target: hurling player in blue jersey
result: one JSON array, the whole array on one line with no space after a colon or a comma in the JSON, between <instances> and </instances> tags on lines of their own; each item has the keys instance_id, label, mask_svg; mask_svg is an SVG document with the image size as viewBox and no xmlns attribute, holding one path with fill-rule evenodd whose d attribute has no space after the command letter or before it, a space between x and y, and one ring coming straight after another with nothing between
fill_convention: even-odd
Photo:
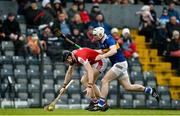
<instances>
[{"instance_id":1,"label":"hurling player in blue jersey","mask_svg":"<svg viewBox=\"0 0 180 116\"><path fill-rule=\"evenodd\" d=\"M104 28L102 27L97 27L93 29L93 35L95 40L99 41L100 46L100 50L96 50L101 54L97 56L95 60L100 60L103 58L109 58L112 64L112 66L102 79L101 94L102 94L101 97L98 102L98 105L95 105L92 109L88 109L91 111L95 111L99 110L104 111L108 110L108 106L106 102L106 98L108 94L109 87L109 83L113 80L118 79L121 84L126 91L130 91L143 92L151 95L156 98L156 99L159 103L159 96L155 88L149 87L145 87L141 85L137 84L131 84L129 78L128 71L127 73L128 66L127 62L125 58L119 45L118 44L111 35L106 35L104 32Z\"/></svg>"}]
</instances>

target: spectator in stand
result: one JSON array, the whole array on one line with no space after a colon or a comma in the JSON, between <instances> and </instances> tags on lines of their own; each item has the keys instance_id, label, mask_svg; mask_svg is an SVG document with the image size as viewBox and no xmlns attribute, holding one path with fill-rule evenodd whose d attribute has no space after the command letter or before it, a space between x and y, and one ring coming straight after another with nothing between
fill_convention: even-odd
<instances>
[{"instance_id":1,"label":"spectator in stand","mask_svg":"<svg viewBox=\"0 0 180 116\"><path fill-rule=\"evenodd\" d=\"M124 44L123 43L122 39L120 37L119 32L117 28L112 28L111 31L112 36L119 44L120 45Z\"/></svg>"},{"instance_id":2,"label":"spectator in stand","mask_svg":"<svg viewBox=\"0 0 180 116\"><path fill-rule=\"evenodd\" d=\"M103 3L103 0L92 0L93 3Z\"/></svg>"},{"instance_id":3,"label":"spectator in stand","mask_svg":"<svg viewBox=\"0 0 180 116\"><path fill-rule=\"evenodd\" d=\"M78 5L75 3L73 3L71 7L68 11L67 13L68 13L69 20L72 21L72 19L74 16L74 15L78 13Z\"/></svg>"},{"instance_id":4,"label":"spectator in stand","mask_svg":"<svg viewBox=\"0 0 180 116\"><path fill-rule=\"evenodd\" d=\"M103 14L99 13L101 14L96 15L95 19L96 20L91 22L91 26L95 27L93 28L99 27L103 27L105 29L105 33L108 34L110 34L111 28L111 26L105 22L105 20Z\"/></svg>"},{"instance_id":5,"label":"spectator in stand","mask_svg":"<svg viewBox=\"0 0 180 116\"><path fill-rule=\"evenodd\" d=\"M57 15L57 19L55 19L52 27L53 29L57 29L56 28L60 30L63 34L67 36L71 34L70 24L68 20L67 21L65 13L61 12L63 13L58 13Z\"/></svg>"},{"instance_id":6,"label":"spectator in stand","mask_svg":"<svg viewBox=\"0 0 180 116\"><path fill-rule=\"evenodd\" d=\"M87 47L94 49L96 49L98 46L98 44L95 40L92 33L93 29L94 29L93 26L90 25L88 28L87 33L86 31L86 36L89 40L88 45L87 43Z\"/></svg>"},{"instance_id":7,"label":"spectator in stand","mask_svg":"<svg viewBox=\"0 0 180 116\"><path fill-rule=\"evenodd\" d=\"M86 43L87 45L86 41L87 41L84 35L79 29L79 28L74 27L72 30L72 36L71 37L73 41L82 47L86 47L87 46Z\"/></svg>"},{"instance_id":8,"label":"spectator in stand","mask_svg":"<svg viewBox=\"0 0 180 116\"><path fill-rule=\"evenodd\" d=\"M72 20L71 25L72 28L76 27L77 28L82 32L84 32L85 28L84 24L83 23L79 14L75 14Z\"/></svg>"},{"instance_id":9,"label":"spectator in stand","mask_svg":"<svg viewBox=\"0 0 180 116\"><path fill-rule=\"evenodd\" d=\"M96 16L101 13L101 8L100 10L99 4L94 4L91 9L90 15L91 21L94 21Z\"/></svg>"},{"instance_id":10,"label":"spectator in stand","mask_svg":"<svg viewBox=\"0 0 180 116\"><path fill-rule=\"evenodd\" d=\"M9 40L16 41L18 38L21 32L20 28L19 23L15 18L15 14L13 13L8 13L7 19L3 22L3 30L5 34L5 40Z\"/></svg>"},{"instance_id":11,"label":"spectator in stand","mask_svg":"<svg viewBox=\"0 0 180 116\"><path fill-rule=\"evenodd\" d=\"M28 53L31 55L38 56L40 54L41 50L41 48L47 49L46 48L46 46L45 41L41 40L43 41L38 41L40 40L37 33L35 32L31 33L33 34L27 36L27 45Z\"/></svg>"},{"instance_id":12,"label":"spectator in stand","mask_svg":"<svg viewBox=\"0 0 180 116\"><path fill-rule=\"evenodd\" d=\"M46 47L46 52L49 57L50 57L53 62L59 61L61 59L63 46L62 41L58 40L58 38L54 35L52 30L51 29L49 25L45 24L44 24L40 26L39 25L39 30L41 30L41 32L42 38L40 38L46 42L47 49Z\"/></svg>"},{"instance_id":13,"label":"spectator in stand","mask_svg":"<svg viewBox=\"0 0 180 116\"><path fill-rule=\"evenodd\" d=\"M150 7L146 5L142 7L140 11L136 12L136 14L140 15L140 19L139 32L140 35L144 35L146 38L146 42L150 42L153 37L154 27L153 23L154 21L154 20L150 12Z\"/></svg>"},{"instance_id":14,"label":"spectator in stand","mask_svg":"<svg viewBox=\"0 0 180 116\"><path fill-rule=\"evenodd\" d=\"M34 28L38 28L38 27L41 23L42 17L46 16L45 15L45 13L41 11L38 7L37 2L36 0L30 0L31 4L30 6L25 9L25 13L24 16L26 21L27 27L27 28L31 28L29 29Z\"/></svg>"},{"instance_id":15,"label":"spectator in stand","mask_svg":"<svg viewBox=\"0 0 180 116\"><path fill-rule=\"evenodd\" d=\"M85 8L85 3L81 2L79 4L79 13L82 21L86 26L87 28L88 26L90 21L90 17L88 12Z\"/></svg>"},{"instance_id":16,"label":"spectator in stand","mask_svg":"<svg viewBox=\"0 0 180 116\"><path fill-rule=\"evenodd\" d=\"M152 0L149 1L150 12L153 19L153 22L151 22L155 25L156 25L157 17L156 12L154 8L154 1Z\"/></svg>"},{"instance_id":17,"label":"spectator in stand","mask_svg":"<svg viewBox=\"0 0 180 116\"><path fill-rule=\"evenodd\" d=\"M169 20L168 11L166 7L164 7L162 13L162 14L159 19L159 23L162 24L166 25L167 22L168 24Z\"/></svg>"},{"instance_id":18,"label":"spectator in stand","mask_svg":"<svg viewBox=\"0 0 180 116\"><path fill-rule=\"evenodd\" d=\"M180 32L176 30L175 31L174 29L172 38L168 45L167 49L168 50L164 52L164 55L168 56L170 61L172 62L173 66L173 68L178 69L180 67L178 63L179 63L180 59Z\"/></svg>"},{"instance_id":19,"label":"spectator in stand","mask_svg":"<svg viewBox=\"0 0 180 116\"><path fill-rule=\"evenodd\" d=\"M17 10L18 15L24 15L25 11L25 8L28 2L27 0L16 0L16 1L18 5L18 12Z\"/></svg>"},{"instance_id":20,"label":"spectator in stand","mask_svg":"<svg viewBox=\"0 0 180 116\"><path fill-rule=\"evenodd\" d=\"M54 0L53 5L54 11L55 9L56 14L64 12L65 13L66 12L63 8L60 0Z\"/></svg>"},{"instance_id":21,"label":"spectator in stand","mask_svg":"<svg viewBox=\"0 0 180 116\"><path fill-rule=\"evenodd\" d=\"M0 21L0 44L3 39L4 41L5 35L5 34L3 30L3 22L1 18Z\"/></svg>"},{"instance_id":22,"label":"spectator in stand","mask_svg":"<svg viewBox=\"0 0 180 116\"><path fill-rule=\"evenodd\" d=\"M123 42L122 47L124 56L127 58L137 58L139 56L136 51L136 44L132 41L130 31L128 28L124 28L122 31L122 38Z\"/></svg>"},{"instance_id":23,"label":"spectator in stand","mask_svg":"<svg viewBox=\"0 0 180 116\"><path fill-rule=\"evenodd\" d=\"M173 17L170 17L170 23L169 21L166 25L166 28L168 33L168 37L171 38L172 38L172 33L175 29L176 30L180 32L180 24L176 22L178 21L177 20L175 16L171 16Z\"/></svg>"},{"instance_id":24,"label":"spectator in stand","mask_svg":"<svg viewBox=\"0 0 180 116\"><path fill-rule=\"evenodd\" d=\"M56 13L53 9L51 5L51 4L50 0L43 0L42 2L42 6L43 8L42 9L45 14L43 18L42 19L41 25L42 24L47 24L53 21L53 20L56 16Z\"/></svg>"},{"instance_id":25,"label":"spectator in stand","mask_svg":"<svg viewBox=\"0 0 180 116\"><path fill-rule=\"evenodd\" d=\"M176 11L174 7L175 7L174 1L173 3L172 1L169 5L168 10L168 16L170 17L175 16L178 22L180 21L180 19L178 11Z\"/></svg>"}]
</instances>

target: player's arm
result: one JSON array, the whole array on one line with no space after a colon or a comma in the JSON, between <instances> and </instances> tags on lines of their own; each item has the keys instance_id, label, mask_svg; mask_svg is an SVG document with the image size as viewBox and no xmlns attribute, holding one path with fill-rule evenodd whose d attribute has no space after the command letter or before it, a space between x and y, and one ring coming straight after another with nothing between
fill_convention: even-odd
<instances>
[{"instance_id":1,"label":"player's arm","mask_svg":"<svg viewBox=\"0 0 180 116\"><path fill-rule=\"evenodd\" d=\"M101 54L104 52L100 49L98 50L94 50L97 52Z\"/></svg>"},{"instance_id":2,"label":"player's arm","mask_svg":"<svg viewBox=\"0 0 180 116\"><path fill-rule=\"evenodd\" d=\"M65 87L70 81L72 77L72 74L74 69L74 65L71 66L70 64L69 66L65 76L64 83L63 87L65 88Z\"/></svg>"},{"instance_id":3,"label":"player's arm","mask_svg":"<svg viewBox=\"0 0 180 116\"><path fill-rule=\"evenodd\" d=\"M87 72L88 80L88 84L89 86L93 85L94 80L93 75L93 70L89 62L86 62L84 65L84 67Z\"/></svg>"},{"instance_id":4,"label":"player's arm","mask_svg":"<svg viewBox=\"0 0 180 116\"><path fill-rule=\"evenodd\" d=\"M107 58L117 53L117 50L116 45L113 45L109 47L110 49L108 52L103 54L102 56L103 58Z\"/></svg>"}]
</instances>

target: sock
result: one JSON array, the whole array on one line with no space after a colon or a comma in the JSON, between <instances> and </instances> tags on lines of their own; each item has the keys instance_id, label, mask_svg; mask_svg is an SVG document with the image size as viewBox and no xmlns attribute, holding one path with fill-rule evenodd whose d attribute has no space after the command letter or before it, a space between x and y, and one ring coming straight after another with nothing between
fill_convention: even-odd
<instances>
[{"instance_id":1,"label":"sock","mask_svg":"<svg viewBox=\"0 0 180 116\"><path fill-rule=\"evenodd\" d=\"M105 104L105 99L104 98L100 98L98 102L98 106L101 107L103 107Z\"/></svg>"},{"instance_id":2,"label":"sock","mask_svg":"<svg viewBox=\"0 0 180 116\"><path fill-rule=\"evenodd\" d=\"M91 98L91 102L96 103L98 103L98 100L95 98Z\"/></svg>"},{"instance_id":3,"label":"sock","mask_svg":"<svg viewBox=\"0 0 180 116\"><path fill-rule=\"evenodd\" d=\"M144 90L145 93L152 94L153 90L151 87L146 87Z\"/></svg>"}]
</instances>

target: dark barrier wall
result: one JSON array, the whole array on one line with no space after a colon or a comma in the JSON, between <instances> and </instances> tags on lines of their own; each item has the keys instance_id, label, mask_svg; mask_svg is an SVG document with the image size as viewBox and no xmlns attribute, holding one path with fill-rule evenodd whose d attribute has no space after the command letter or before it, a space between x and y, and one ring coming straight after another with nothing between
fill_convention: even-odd
<instances>
[{"instance_id":1,"label":"dark barrier wall","mask_svg":"<svg viewBox=\"0 0 180 116\"><path fill-rule=\"evenodd\" d=\"M104 4L100 5L100 7L102 10L105 16L105 20L110 24L113 26L120 27L125 26L123 25L128 25L129 27L136 28L138 27L139 20L139 16L138 16L134 13L136 12L143 6L141 5L129 5L125 6L121 5L113 5ZM5 14L10 11L15 12L17 11L17 6L15 2L11 2L5 1L6 2L0 1L0 14ZM155 9L157 13L158 18L161 14L163 6L155 6ZM91 10L92 4L86 4L86 8L89 12ZM176 8L179 12L180 15L180 6L177 6ZM68 9L71 4L68 4L67 10Z\"/></svg>"}]
</instances>

